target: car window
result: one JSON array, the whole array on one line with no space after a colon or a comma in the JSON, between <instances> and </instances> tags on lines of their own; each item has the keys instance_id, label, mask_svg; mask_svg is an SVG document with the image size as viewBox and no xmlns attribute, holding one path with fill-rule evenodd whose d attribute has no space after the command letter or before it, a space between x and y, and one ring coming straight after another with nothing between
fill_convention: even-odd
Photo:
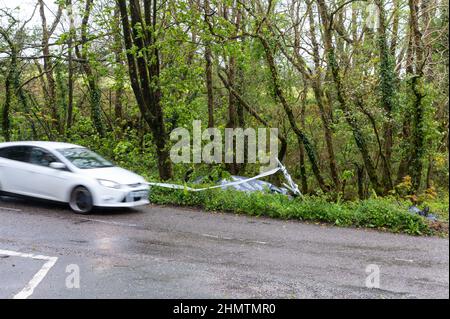
<instances>
[{"instance_id":1,"label":"car window","mask_svg":"<svg viewBox=\"0 0 450 319\"><path fill-rule=\"evenodd\" d=\"M43 166L48 166L52 162L59 162L59 160L53 155L47 151L43 149L34 147L31 151L29 163L38 165Z\"/></svg>"},{"instance_id":2,"label":"car window","mask_svg":"<svg viewBox=\"0 0 450 319\"><path fill-rule=\"evenodd\" d=\"M28 162L29 157L30 153L30 147L28 146L10 146L12 147L7 147L0 149L0 157L6 158L7 159L19 161L24 162Z\"/></svg>"},{"instance_id":3,"label":"car window","mask_svg":"<svg viewBox=\"0 0 450 319\"><path fill-rule=\"evenodd\" d=\"M108 167L113 167L114 165L110 162L106 160L99 155L92 151L88 149L80 147L73 148L57 149L58 152L67 159L78 168L83 169L103 168Z\"/></svg>"}]
</instances>

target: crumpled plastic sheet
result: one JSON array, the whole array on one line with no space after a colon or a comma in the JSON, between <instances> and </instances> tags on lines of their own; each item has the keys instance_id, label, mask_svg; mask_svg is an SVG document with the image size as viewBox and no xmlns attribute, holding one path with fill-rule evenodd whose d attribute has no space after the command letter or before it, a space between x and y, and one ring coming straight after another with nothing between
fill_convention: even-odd
<instances>
[{"instance_id":1,"label":"crumpled plastic sheet","mask_svg":"<svg viewBox=\"0 0 450 319\"><path fill-rule=\"evenodd\" d=\"M429 212L429 208L428 207L423 210L419 209L417 206L413 205L414 206L409 207L408 211L413 214L417 214L426 218L430 220L435 221L437 220L437 217Z\"/></svg>"},{"instance_id":2,"label":"crumpled plastic sheet","mask_svg":"<svg viewBox=\"0 0 450 319\"><path fill-rule=\"evenodd\" d=\"M277 193L285 195L288 195L289 191L285 188L276 186L270 183L264 181L258 180L254 180L242 184L231 186L225 186L221 189L234 189L239 191L248 192L255 192L257 191L264 192L268 191L272 193ZM247 177L238 176L232 175L231 177L231 181L240 181L247 179ZM230 182L230 179L223 179L219 181L219 184L223 185Z\"/></svg>"}]
</instances>

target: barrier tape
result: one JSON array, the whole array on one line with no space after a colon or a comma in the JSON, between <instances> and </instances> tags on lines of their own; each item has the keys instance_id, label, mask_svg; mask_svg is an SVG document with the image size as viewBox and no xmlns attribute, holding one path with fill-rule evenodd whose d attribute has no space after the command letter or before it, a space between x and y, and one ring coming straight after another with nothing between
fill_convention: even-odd
<instances>
[{"instance_id":1,"label":"barrier tape","mask_svg":"<svg viewBox=\"0 0 450 319\"><path fill-rule=\"evenodd\" d=\"M239 181L218 185L202 188L193 188L183 185L179 185L175 184L165 183L147 182L148 186L153 186L174 189L181 189L193 192L205 191L210 189L221 188L229 186L233 186L241 184L258 179L268 176L272 175L281 170L285 177L289 185L283 184L296 195L302 196L298 188L297 184L294 183L286 168L285 168L277 158L278 167L272 169L268 171L247 179Z\"/></svg>"},{"instance_id":2,"label":"barrier tape","mask_svg":"<svg viewBox=\"0 0 450 319\"><path fill-rule=\"evenodd\" d=\"M285 183L283 183L283 185L296 195L303 196L299 189L297 184L293 181L285 166L280 162L278 158L277 157L277 161L279 169L280 169L285 177L285 178L289 185L288 185Z\"/></svg>"}]
</instances>

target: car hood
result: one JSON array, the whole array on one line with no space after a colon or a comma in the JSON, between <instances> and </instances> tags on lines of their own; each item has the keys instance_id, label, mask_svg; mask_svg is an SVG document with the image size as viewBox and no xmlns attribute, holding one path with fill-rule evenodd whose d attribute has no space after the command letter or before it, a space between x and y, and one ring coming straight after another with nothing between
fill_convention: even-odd
<instances>
[{"instance_id":1,"label":"car hood","mask_svg":"<svg viewBox=\"0 0 450 319\"><path fill-rule=\"evenodd\" d=\"M113 181L117 183L122 184L128 185L129 184L144 183L145 179L137 174L122 168L118 167L104 167L106 168L84 169L79 170L81 174L92 177L97 179L101 179Z\"/></svg>"}]
</instances>

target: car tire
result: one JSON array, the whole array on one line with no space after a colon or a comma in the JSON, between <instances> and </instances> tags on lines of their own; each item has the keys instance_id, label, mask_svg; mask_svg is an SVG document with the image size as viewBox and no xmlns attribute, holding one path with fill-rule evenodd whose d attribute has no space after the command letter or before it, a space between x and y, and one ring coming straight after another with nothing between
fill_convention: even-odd
<instances>
[{"instance_id":1,"label":"car tire","mask_svg":"<svg viewBox=\"0 0 450 319\"><path fill-rule=\"evenodd\" d=\"M88 189L82 186L77 186L79 187L74 188L70 196L70 198L69 205L73 212L77 214L89 214L92 210L94 206L93 203L93 199L91 194Z\"/></svg>"}]
</instances>

